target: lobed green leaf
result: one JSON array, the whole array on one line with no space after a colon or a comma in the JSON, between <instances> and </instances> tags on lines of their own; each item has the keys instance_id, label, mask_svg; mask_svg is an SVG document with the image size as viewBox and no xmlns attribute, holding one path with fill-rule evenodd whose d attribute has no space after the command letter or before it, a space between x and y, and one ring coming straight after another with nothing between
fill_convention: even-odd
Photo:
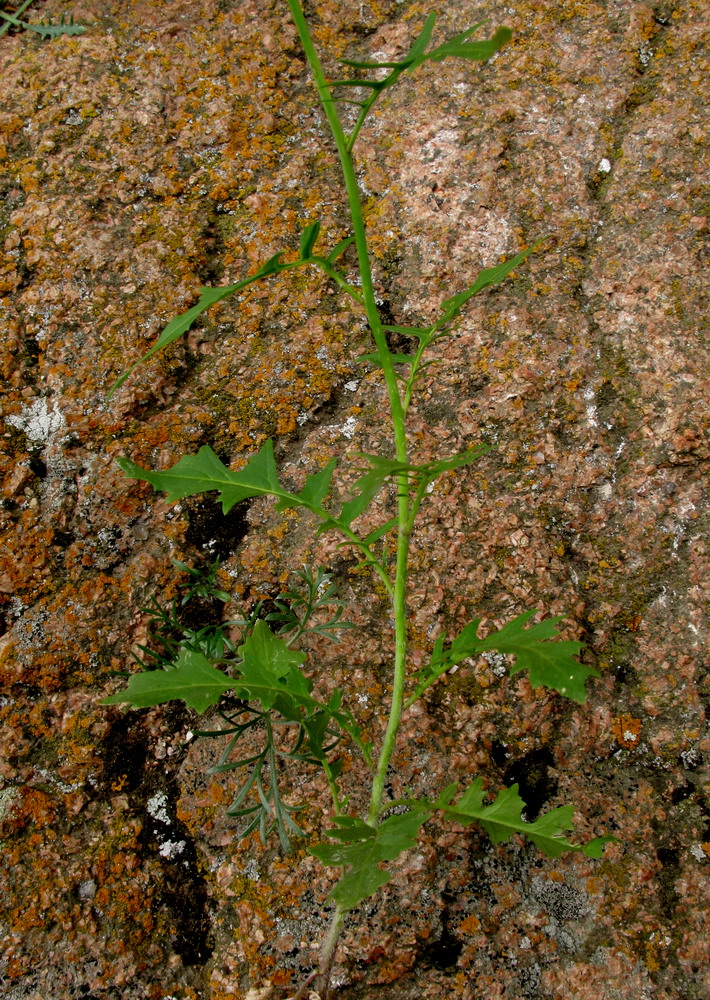
<instances>
[{"instance_id":1,"label":"lobed green leaf","mask_svg":"<svg viewBox=\"0 0 710 1000\"><path fill-rule=\"evenodd\" d=\"M276 708L285 718L300 720L300 707L322 709L321 705L309 696L312 685L299 668L306 659L306 655L289 647L286 642L271 631L265 621L259 619L250 635L238 649L243 661L237 665L238 674L233 683L237 696L248 701L257 699L265 710Z\"/></svg>"},{"instance_id":2,"label":"lobed green leaf","mask_svg":"<svg viewBox=\"0 0 710 1000\"><path fill-rule=\"evenodd\" d=\"M463 58L468 60L487 61L501 49L512 37L512 32L505 26L496 31L492 38L476 42L458 42L454 40L446 43L426 55L426 59L437 62L450 57Z\"/></svg>"},{"instance_id":3,"label":"lobed green leaf","mask_svg":"<svg viewBox=\"0 0 710 1000\"><path fill-rule=\"evenodd\" d=\"M393 815L384 820L379 826L375 827L359 819L345 816L336 816L335 821L339 827L329 831L329 836L340 841L337 845L322 843L310 848L310 852L328 866L344 866L347 870L330 894L343 910L351 909L373 894L391 878L391 873L378 867L381 862L394 860L404 851L415 846L417 832L428 816L424 811L414 810L406 813Z\"/></svg>"},{"instance_id":4,"label":"lobed green leaf","mask_svg":"<svg viewBox=\"0 0 710 1000\"><path fill-rule=\"evenodd\" d=\"M182 700L190 707L201 713L218 702L223 694L234 688L234 681L212 665L203 654L194 650L182 648L175 663L163 670L152 670L131 675L127 688L116 694L102 700L102 705L129 703L136 707L148 707L174 700Z\"/></svg>"},{"instance_id":5,"label":"lobed green leaf","mask_svg":"<svg viewBox=\"0 0 710 1000\"><path fill-rule=\"evenodd\" d=\"M519 794L517 784L501 790L492 803L484 805L485 794L482 780L479 776L462 795L457 803L452 804L452 786L432 805L442 810L464 826L475 822L482 826L495 844L505 841L514 833L522 833L549 857L557 857L567 851L581 852L590 857L600 857L604 844L615 839L609 836L594 839L585 845L572 843L563 834L573 827L572 818L575 808L570 805L558 807L546 813L534 822L527 822L521 817L526 805Z\"/></svg>"},{"instance_id":6,"label":"lobed green leaf","mask_svg":"<svg viewBox=\"0 0 710 1000\"><path fill-rule=\"evenodd\" d=\"M585 702L587 694L585 684L589 677L599 675L596 669L581 663L575 658L584 647L582 643L574 640L558 640L557 625L564 616L553 617L525 629L527 623L537 612L533 610L524 613L483 639L477 638L481 619L475 620L465 627L453 641L448 649L444 648L444 636L438 637L428 664L417 674L417 684L405 703L408 707L441 676L461 661L491 650L516 656L515 662L509 669L511 675L525 669L529 670L530 683L534 688L545 686L581 704Z\"/></svg>"},{"instance_id":7,"label":"lobed green leaf","mask_svg":"<svg viewBox=\"0 0 710 1000\"><path fill-rule=\"evenodd\" d=\"M276 508L280 510L299 505L305 505L311 509L319 508L330 490L332 478L337 464L337 458L333 458L324 468L308 476L303 489L300 493L280 498Z\"/></svg>"},{"instance_id":8,"label":"lobed green leaf","mask_svg":"<svg viewBox=\"0 0 710 1000\"><path fill-rule=\"evenodd\" d=\"M594 668L578 662L575 658L583 648L583 644L574 640L558 640L557 624L564 619L564 615L548 619L526 628L526 624L537 612L533 609L518 616L502 628L490 634L482 641L477 635L480 619L469 624L453 641L449 655L452 664L473 655L492 650L515 656L516 662L509 668L511 675L527 668L532 688L545 686L581 704L585 702L587 694L585 687L586 680L591 676L598 676L598 671Z\"/></svg>"},{"instance_id":9,"label":"lobed green leaf","mask_svg":"<svg viewBox=\"0 0 710 1000\"><path fill-rule=\"evenodd\" d=\"M64 35L75 36L84 33L88 27L79 24L75 24L73 15L66 21L66 15L62 14L60 21L56 24L49 21L34 24L9 18L6 19L45 38L54 38ZM7 16L1 12L0 13L3 17Z\"/></svg>"}]
</instances>

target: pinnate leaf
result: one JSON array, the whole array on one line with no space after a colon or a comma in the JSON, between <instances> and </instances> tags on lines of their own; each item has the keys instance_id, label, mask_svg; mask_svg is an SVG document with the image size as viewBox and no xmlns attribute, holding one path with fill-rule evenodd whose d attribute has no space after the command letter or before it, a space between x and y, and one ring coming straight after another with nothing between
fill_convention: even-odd
<instances>
[{"instance_id":1,"label":"pinnate leaf","mask_svg":"<svg viewBox=\"0 0 710 1000\"><path fill-rule=\"evenodd\" d=\"M218 702L221 696L235 687L235 682L211 664L203 654L194 650L182 648L174 665L165 669L141 672L131 675L126 689L103 700L102 704L130 703L135 707L148 707L178 699L184 701L190 707L201 713Z\"/></svg>"},{"instance_id":2,"label":"pinnate leaf","mask_svg":"<svg viewBox=\"0 0 710 1000\"><path fill-rule=\"evenodd\" d=\"M333 459L325 468L309 476L301 493L292 494L279 483L272 442L270 438L242 469L235 471L228 469L209 446L203 446L194 456L184 456L172 467L161 472L145 469L125 457L116 460L128 477L149 482L156 489L166 492L169 503L186 497L216 490L225 515L236 503L256 496L269 495L277 497L279 509L301 505L324 517L328 517L319 505L329 490L337 459Z\"/></svg>"},{"instance_id":3,"label":"pinnate leaf","mask_svg":"<svg viewBox=\"0 0 710 1000\"><path fill-rule=\"evenodd\" d=\"M68 21L63 13L59 23L53 23L49 21L33 24L23 21L19 22L13 19L13 23L18 23L24 28L38 34L44 38L55 38L61 35L79 35L83 33L87 30L86 26L74 23L73 14Z\"/></svg>"},{"instance_id":4,"label":"pinnate leaf","mask_svg":"<svg viewBox=\"0 0 710 1000\"><path fill-rule=\"evenodd\" d=\"M505 841L514 833L522 833L549 857L557 857L566 851L581 852L590 857L600 857L604 844L615 838L608 836L594 839L585 845L572 843L563 834L572 828L573 805L561 806L546 813L533 823L527 822L521 817L526 805L519 794L517 784L501 790L491 804L484 805L485 796L482 779L477 777L456 803L452 805L451 785L433 806L440 808L462 825L466 826L475 822L482 826L495 844Z\"/></svg>"},{"instance_id":5,"label":"pinnate leaf","mask_svg":"<svg viewBox=\"0 0 710 1000\"><path fill-rule=\"evenodd\" d=\"M537 612L533 609L518 616L502 628L479 640L477 633L481 619L469 623L453 641L447 658L450 666L468 657L492 650L516 656L515 663L509 668L511 675L527 668L532 688L545 686L579 703L584 703L586 697L585 682L591 676L599 676L595 668L579 663L575 658L584 646L576 640L559 640L557 626L564 616L550 618L526 628L526 624Z\"/></svg>"},{"instance_id":6,"label":"pinnate leaf","mask_svg":"<svg viewBox=\"0 0 710 1000\"><path fill-rule=\"evenodd\" d=\"M203 446L195 456L184 456L171 468L161 472L144 469L127 459L118 459L118 464L129 477L144 480L152 484L155 488L166 492L168 502L174 502L185 497L210 491L218 491L225 515L237 503L248 498L264 494L289 495L279 486L273 452L273 444L270 439L260 451L240 470L236 472L228 469L209 446Z\"/></svg>"},{"instance_id":7,"label":"pinnate leaf","mask_svg":"<svg viewBox=\"0 0 710 1000\"><path fill-rule=\"evenodd\" d=\"M341 842L337 844L318 844L309 850L327 866L344 866L347 871L330 894L343 910L351 909L373 894L391 878L391 873L378 867L381 862L394 860L404 851L415 846L417 833L428 814L420 809L391 816L375 827L353 817L339 816L334 819L339 827L328 832L331 837Z\"/></svg>"},{"instance_id":8,"label":"pinnate leaf","mask_svg":"<svg viewBox=\"0 0 710 1000\"><path fill-rule=\"evenodd\" d=\"M233 683L237 696L249 700L259 700L264 709L268 710L274 707L287 718L296 719L300 717L299 707L319 707L310 696L311 684L299 668L306 659L306 655L289 647L284 640L275 635L263 620L258 620L251 634L238 649L243 661L237 666L239 676Z\"/></svg>"}]
</instances>

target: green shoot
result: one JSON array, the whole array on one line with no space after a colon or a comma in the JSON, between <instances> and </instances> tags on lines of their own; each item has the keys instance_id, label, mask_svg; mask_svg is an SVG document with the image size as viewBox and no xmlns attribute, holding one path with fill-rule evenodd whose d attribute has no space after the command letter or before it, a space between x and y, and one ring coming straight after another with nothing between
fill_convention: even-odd
<instances>
[{"instance_id":1,"label":"green shoot","mask_svg":"<svg viewBox=\"0 0 710 1000\"><path fill-rule=\"evenodd\" d=\"M543 686L579 704L586 700L586 684L598 671L578 660L583 644L559 636L560 617L531 622L537 611L527 611L480 639L481 618L473 620L452 639L437 638L426 666L414 672L409 661L407 592L410 540L417 516L438 477L485 459L488 447L472 441L465 451L425 463L417 462L407 430L407 417L416 387L434 361L427 353L433 344L450 335L468 301L506 279L543 243L542 239L482 271L471 285L442 302L436 321L426 328L385 324L375 298L369 246L353 157L357 138L376 102L406 74L449 58L486 62L510 40L510 30L501 27L482 41L470 38L486 21L436 45L432 43L437 17L430 13L403 60L388 62L343 60L353 76L330 80L326 78L299 0L286 0L308 62L340 164L352 233L322 254L314 251L324 237L320 220L309 223L298 236L298 258L284 262L285 250L273 255L252 274L221 288L202 288L198 302L168 323L151 349L113 383L111 396L137 367L187 332L196 319L218 301L240 294L254 282L278 280L288 270L314 266L351 300L368 322L373 348L360 359L380 370L389 402L390 445L386 454L356 456L356 479L348 494L339 489L340 463L336 456L309 476L300 492L290 491L279 478L272 440L236 469L225 464L208 445L163 470L146 469L125 457L118 463L128 477L148 482L171 501L211 493L226 513L237 503L257 497L273 497L277 512L296 507L313 519L316 532L334 532L373 573L389 598L393 640L385 733L374 748L347 707L348 689L319 696L317 671L306 671L310 636L337 641L342 630L351 628L330 576L323 568L298 570L298 584L230 621L195 632L181 628L177 604L168 612L155 603L150 611L159 634L159 652L141 648L151 661L104 703L147 707L178 699L196 712L217 714L221 727L198 729L197 736L228 740L212 773L230 773L238 783L229 814L244 821L239 837L258 831L264 841L275 832L284 851L303 832L292 817L302 806L286 801L288 765L321 768L331 794L333 825L310 850L322 863L341 870L331 896L336 905L318 968L294 994L300 999L313 983L325 1000L343 917L390 880L397 857L415 845L420 828L436 812L466 827L476 822L496 844L521 834L552 858L568 850L599 858L608 836L582 843L567 839L574 807L562 805L527 823L517 784L502 790L487 803L481 776L459 795L454 782L433 799L416 799L384 804L384 791L404 712L456 664L494 649L509 658L510 675L526 669L532 688ZM348 810L348 798L341 788L343 773L342 743L355 751L369 801L361 815ZM183 606L194 596L230 600L217 584L218 562L206 575L179 563L175 564L192 579ZM390 483L397 497L379 525L362 535L359 520ZM402 333L418 341L412 356L389 351L389 333ZM339 115L341 103L359 108L354 125L347 132ZM342 257L351 246L356 250L358 274L354 279Z\"/></svg>"}]
</instances>

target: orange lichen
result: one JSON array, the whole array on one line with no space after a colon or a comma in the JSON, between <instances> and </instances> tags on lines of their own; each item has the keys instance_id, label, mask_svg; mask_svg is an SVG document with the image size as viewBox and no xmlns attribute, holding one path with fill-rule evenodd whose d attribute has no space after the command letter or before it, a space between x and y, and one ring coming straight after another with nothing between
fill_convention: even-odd
<instances>
[{"instance_id":1,"label":"orange lichen","mask_svg":"<svg viewBox=\"0 0 710 1000\"><path fill-rule=\"evenodd\" d=\"M618 744L623 747L629 749L638 747L642 728L642 722L629 714L625 714L614 718L612 725L612 731Z\"/></svg>"}]
</instances>

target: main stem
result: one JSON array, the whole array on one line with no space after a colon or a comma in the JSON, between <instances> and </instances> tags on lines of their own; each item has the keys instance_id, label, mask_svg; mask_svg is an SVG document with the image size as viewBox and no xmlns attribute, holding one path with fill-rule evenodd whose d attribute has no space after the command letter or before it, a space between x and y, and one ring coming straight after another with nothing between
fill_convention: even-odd
<instances>
[{"instance_id":1,"label":"main stem","mask_svg":"<svg viewBox=\"0 0 710 1000\"><path fill-rule=\"evenodd\" d=\"M289 7L315 81L323 108L329 123L340 161L348 199L358 257L364 307L383 371L389 399L396 459L405 464L409 464L405 424L405 412L397 378L376 302L365 227L350 143L346 137L304 15L299 0L288 0ZM388 766L394 750L402 712L407 646L406 597L407 567L411 526L409 484L406 474L398 476L398 533L395 576L392 599L395 639L392 694L388 722L373 781L367 821L375 826L380 816ZM344 913L338 905L322 952L320 969L325 993Z\"/></svg>"}]
</instances>

